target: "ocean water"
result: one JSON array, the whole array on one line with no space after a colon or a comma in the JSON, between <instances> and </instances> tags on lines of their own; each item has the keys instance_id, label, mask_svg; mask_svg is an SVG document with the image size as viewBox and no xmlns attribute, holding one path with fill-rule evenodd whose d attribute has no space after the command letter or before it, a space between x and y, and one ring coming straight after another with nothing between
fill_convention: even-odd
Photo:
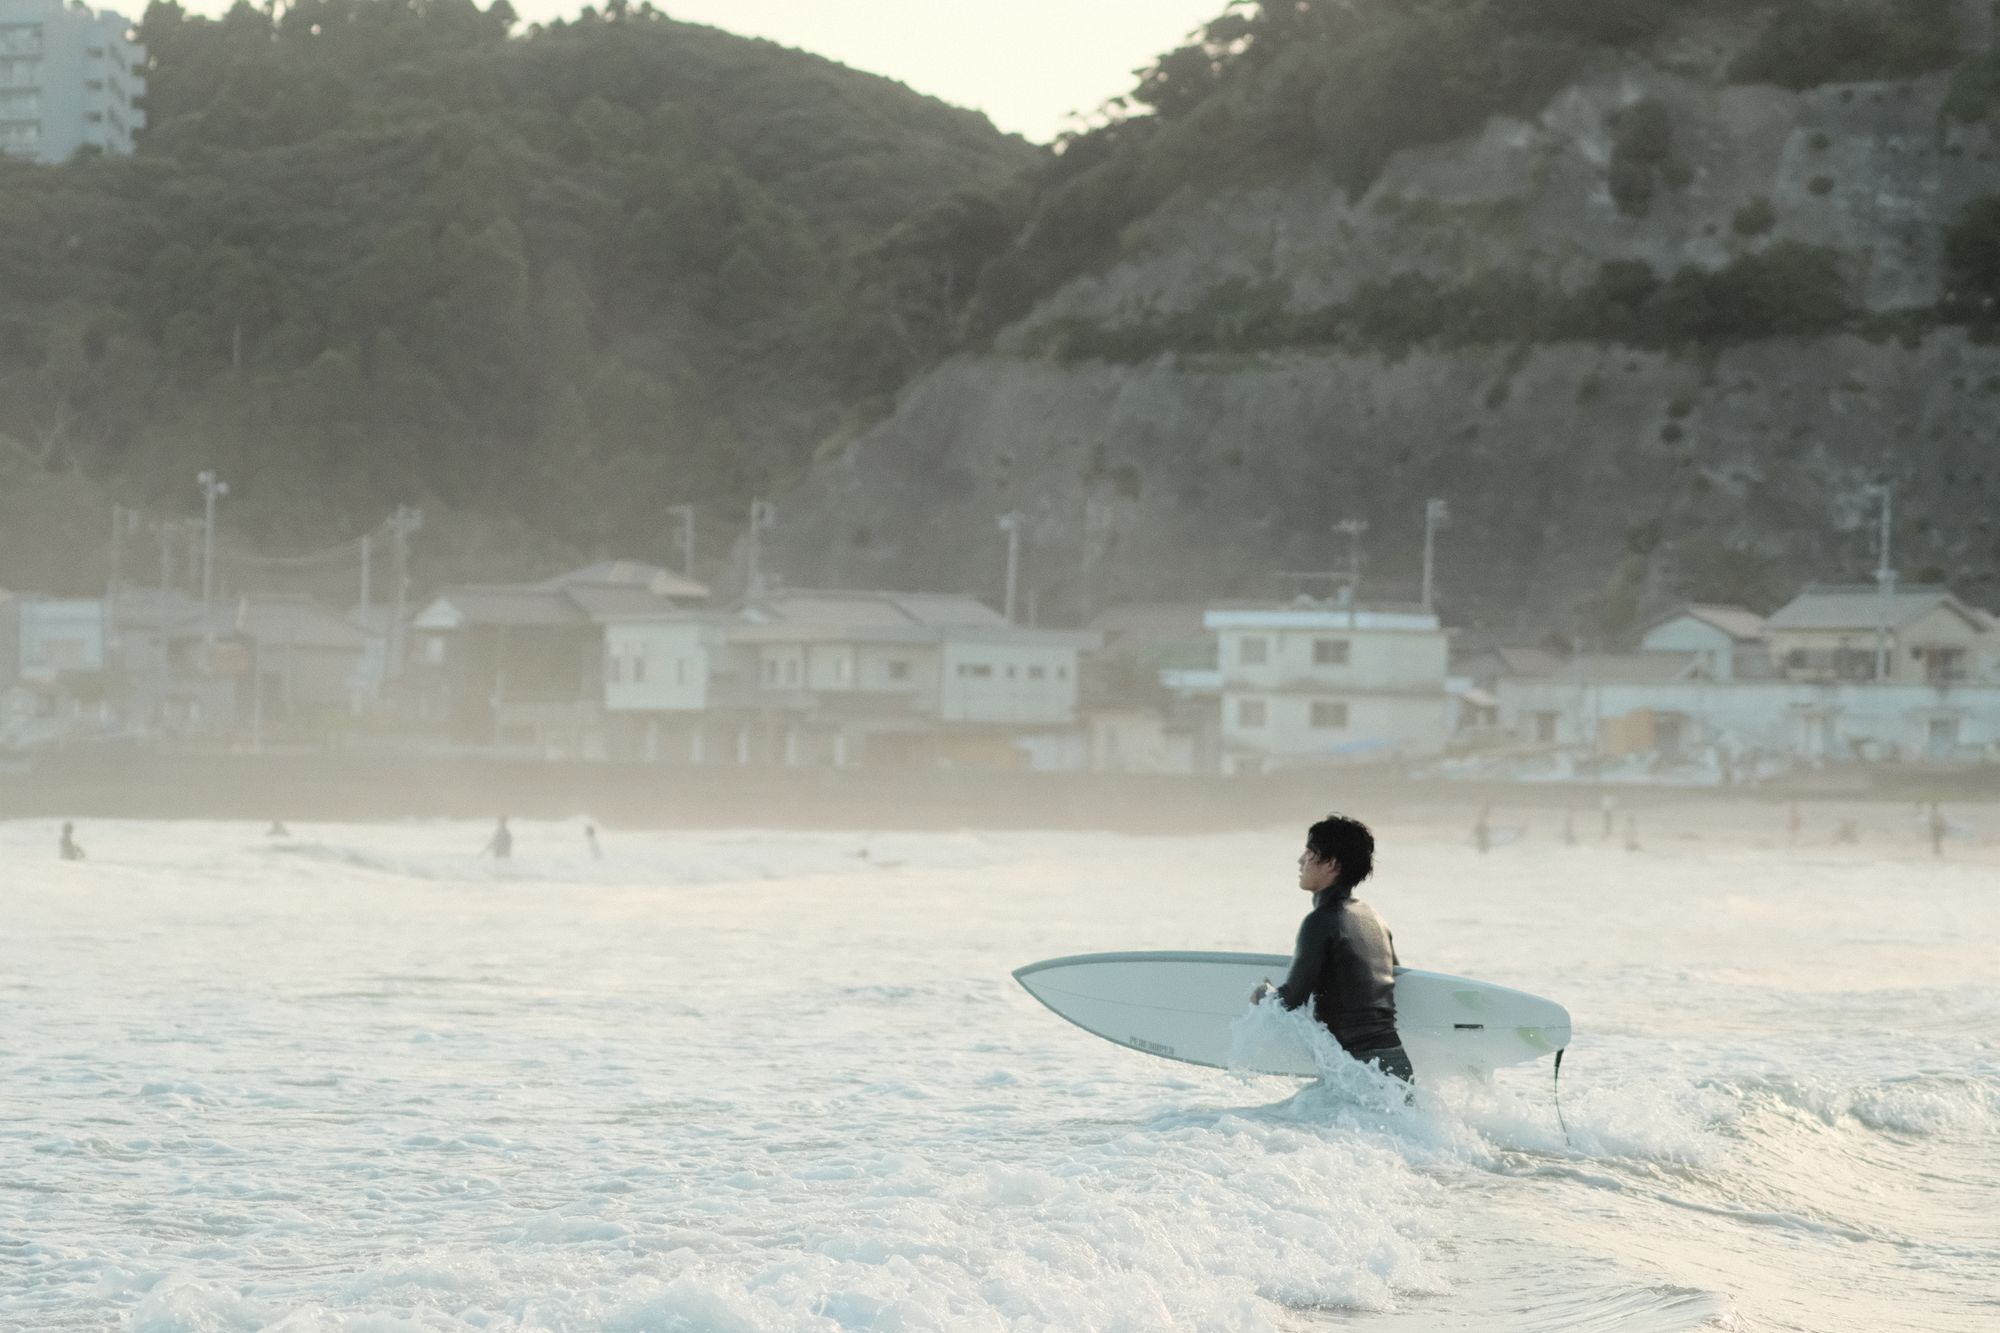
<instances>
[{"instance_id":1,"label":"ocean water","mask_svg":"<svg viewBox=\"0 0 2000 1333\"><path fill-rule=\"evenodd\" d=\"M212 1333L239 1330L880 1330L1965 1330L2000 1327L2000 851L1970 838L1937 862L1910 836L1790 852L1748 829L1696 823L1637 852L1538 833L1483 857L1451 826L1385 821L1379 878L1363 891L1394 929L1404 962L1523 987L1567 1003L1577 1026L1556 1109L1547 1063L1426 1088L1407 1108L1356 1076L1312 1084L1194 1069L1108 1046L1045 1012L1008 976L1021 962L1105 948L1287 949L1305 902L1293 885L1298 829L1216 836L603 832L604 860L589 858L578 822L518 825L515 861L478 861L483 824L295 825L283 840L241 823L86 823L84 864L55 862L53 824L0 823L0 1328Z\"/></svg>"}]
</instances>

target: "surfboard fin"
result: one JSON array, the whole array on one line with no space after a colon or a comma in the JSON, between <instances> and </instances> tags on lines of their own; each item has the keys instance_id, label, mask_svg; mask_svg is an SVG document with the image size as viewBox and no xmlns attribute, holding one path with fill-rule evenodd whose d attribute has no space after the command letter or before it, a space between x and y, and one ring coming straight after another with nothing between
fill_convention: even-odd
<instances>
[{"instance_id":1,"label":"surfboard fin","mask_svg":"<svg viewBox=\"0 0 2000 1333\"><path fill-rule=\"evenodd\" d=\"M1560 1106L1560 1072L1563 1058L1566 1051L1565 1047L1557 1050L1555 1054L1552 1093L1555 1108L1564 1137L1566 1146L1573 1147Z\"/></svg>"}]
</instances>

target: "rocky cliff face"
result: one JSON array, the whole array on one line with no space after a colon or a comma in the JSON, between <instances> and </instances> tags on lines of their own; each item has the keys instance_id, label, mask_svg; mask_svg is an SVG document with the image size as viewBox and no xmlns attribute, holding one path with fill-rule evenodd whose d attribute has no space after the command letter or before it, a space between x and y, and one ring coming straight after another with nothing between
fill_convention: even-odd
<instances>
[{"instance_id":1,"label":"rocky cliff face","mask_svg":"<svg viewBox=\"0 0 2000 1333\"><path fill-rule=\"evenodd\" d=\"M1494 119L1465 140L1400 154L1358 199L1313 170L1258 187L1182 194L1128 233L1118 261L1054 294L982 354L956 358L906 389L888 420L824 456L784 507L783 568L795 581L942 586L996 595L1003 547L993 517L1011 509L1028 515L1023 578L1048 619L1070 619L1116 598L1277 593L1279 571L1330 570L1347 559L1336 521L1366 519L1364 594L1414 591L1425 498L1446 497L1456 521L1440 542L1440 600L1459 623L1555 625L1612 636L1678 595L1782 599L1795 579L1853 577L1873 564L1864 486L1886 475L1899 498L1897 562L1905 578L1947 576L1974 598L2000 602L2000 537L1989 525L2000 491L2000 351L1939 320L1945 232L1972 200L2000 189L2000 146L1991 123L1946 113L1954 74L1807 89L1726 85L1718 75L1746 39L1741 22L1720 9L1642 56L1603 60L1530 119ZM1531 342L1402 351L1308 345L1231 355L1163 351L1131 364L1044 358L1058 328L1125 329L1203 307L1220 288L1256 288L1288 312L1325 308L1390 275L1421 274L1447 288L1499 272L1573 292L1617 261L1714 270L1787 241L1829 248L1862 332L1654 351L1612 343ZM1964 11L1967 50L1984 51L1994 35L1986 6Z\"/></svg>"}]
</instances>

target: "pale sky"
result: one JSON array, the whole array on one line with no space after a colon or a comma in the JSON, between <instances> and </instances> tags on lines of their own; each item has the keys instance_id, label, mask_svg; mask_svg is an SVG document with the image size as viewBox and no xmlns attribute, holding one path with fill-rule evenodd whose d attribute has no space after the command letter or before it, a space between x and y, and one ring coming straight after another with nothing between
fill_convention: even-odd
<instances>
[{"instance_id":1,"label":"pale sky","mask_svg":"<svg viewBox=\"0 0 2000 1333\"><path fill-rule=\"evenodd\" d=\"M896 79L919 91L987 113L999 127L1044 143L1065 128L1070 112L1088 112L1133 86L1132 72L1226 9L1227 0L655 0L655 5L673 18L706 24L814 52L850 66ZM580 7L555 0L513 0L525 21L539 21Z\"/></svg>"},{"instance_id":2,"label":"pale sky","mask_svg":"<svg viewBox=\"0 0 2000 1333\"><path fill-rule=\"evenodd\" d=\"M983 111L1001 128L1044 143L1067 126L1070 112L1089 113L1109 98L1130 90L1135 71L1225 9L1227 0L655 0L655 6L675 19L702 23L817 53L858 69L878 73L955 104ZM526 23L573 14L582 0L511 0ZM194 0L189 9L210 13L225 11L231 0ZM143 10L143 0L132 0L127 9Z\"/></svg>"}]
</instances>

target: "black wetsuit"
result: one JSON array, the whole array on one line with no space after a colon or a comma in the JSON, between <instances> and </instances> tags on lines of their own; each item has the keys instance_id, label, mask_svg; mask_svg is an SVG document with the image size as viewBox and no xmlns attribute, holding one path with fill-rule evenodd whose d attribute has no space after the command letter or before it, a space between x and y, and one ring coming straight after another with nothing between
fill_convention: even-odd
<instances>
[{"instance_id":1,"label":"black wetsuit","mask_svg":"<svg viewBox=\"0 0 2000 1333\"><path fill-rule=\"evenodd\" d=\"M1278 992L1282 1005L1293 1010L1312 999L1314 1015L1348 1053L1363 1061L1373 1059L1391 1072L1407 1078L1409 1067L1396 1026L1393 970L1397 963L1392 936L1367 904L1329 890L1316 895L1314 907L1302 922L1289 975Z\"/></svg>"}]
</instances>

